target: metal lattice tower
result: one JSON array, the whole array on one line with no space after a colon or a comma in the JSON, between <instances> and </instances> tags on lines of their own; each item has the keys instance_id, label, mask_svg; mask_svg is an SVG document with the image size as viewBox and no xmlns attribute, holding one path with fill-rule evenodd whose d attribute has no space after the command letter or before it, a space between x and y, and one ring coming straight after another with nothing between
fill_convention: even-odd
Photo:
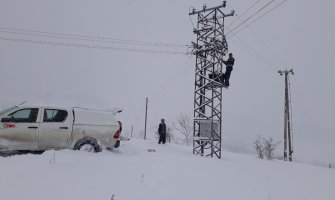
<instances>
[{"instance_id":1,"label":"metal lattice tower","mask_svg":"<svg viewBox=\"0 0 335 200\"><path fill-rule=\"evenodd\" d=\"M193 31L197 36L196 42L192 42L193 46L193 52L196 56L195 81L194 104L194 121L193 144L193 154L198 155L216 157L221 158L221 145L222 139L221 135L222 119L222 93L223 87L220 76L212 76L215 75L223 74L223 68L225 67L223 58L228 51L228 45L224 33L224 21L225 17L231 16L235 15L233 10L230 14L224 14L223 10L226 6L226 1L224 1L222 5L208 9L205 4L202 10L198 11L194 9L188 14L191 16L197 16L197 25Z\"/></svg>"}]
</instances>

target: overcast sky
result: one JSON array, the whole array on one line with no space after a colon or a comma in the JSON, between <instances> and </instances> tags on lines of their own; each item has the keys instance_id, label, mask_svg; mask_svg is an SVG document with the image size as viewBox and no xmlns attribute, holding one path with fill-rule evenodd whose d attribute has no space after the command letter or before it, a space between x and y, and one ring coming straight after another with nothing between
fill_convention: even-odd
<instances>
[{"instance_id":1,"label":"overcast sky","mask_svg":"<svg viewBox=\"0 0 335 200\"><path fill-rule=\"evenodd\" d=\"M124 134L129 134L132 124L136 133L144 130L145 97L149 97L148 124L150 133L154 133L161 118L166 118L168 124L172 124L181 112L193 116L194 69L195 58L182 54L166 54L165 50L174 53L186 52L186 47L169 47L130 42L127 40L186 45L196 38L188 13L191 6L200 9L205 2L210 7L218 5L223 1L159 0L102 0L98 1L82 0L60 0L56 1L36 0L25 1L19 0L0 0L0 87L1 91L0 108L24 101L71 105L104 109L122 107L125 111L119 116L125 125ZM277 141L283 140L284 78L277 73L278 69L293 68L296 74L291 77L292 107L293 111L294 158L308 162L324 162L335 161L335 139L334 132L335 94L334 67L335 29L333 21L335 17L333 10L335 3L330 0L313 1L309 0L289 0L234 36L228 36L229 51L234 53L236 61L231 78L231 87L223 92L223 130L224 148L242 153L253 151L253 142L258 135L271 136ZM227 2L226 13L234 9L238 15L226 19L226 31L231 30L271 0L261 0L248 12L242 15L257 0L236 0ZM275 0L251 21L283 1ZM102 40L102 38L123 39L119 40ZM89 37L78 39L79 35L85 35ZM160 53L147 52L151 50L160 51Z\"/></svg>"}]
</instances>

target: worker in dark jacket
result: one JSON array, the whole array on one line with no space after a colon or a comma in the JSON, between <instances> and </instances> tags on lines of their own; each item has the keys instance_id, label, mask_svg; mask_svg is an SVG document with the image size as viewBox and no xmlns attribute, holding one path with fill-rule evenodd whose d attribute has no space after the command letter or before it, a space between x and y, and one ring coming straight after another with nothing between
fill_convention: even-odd
<instances>
[{"instance_id":1,"label":"worker in dark jacket","mask_svg":"<svg viewBox=\"0 0 335 200\"><path fill-rule=\"evenodd\" d=\"M161 123L159 125L158 131L159 135L159 139L158 144L160 144L162 142L164 145L166 141L166 127L165 120L163 119L161 119Z\"/></svg>"},{"instance_id":2,"label":"worker in dark jacket","mask_svg":"<svg viewBox=\"0 0 335 200\"><path fill-rule=\"evenodd\" d=\"M232 53L229 53L229 59L228 57L227 61L223 61L226 66L226 71L224 75L224 86L227 87L229 86L229 81L231 73L233 69L234 62L235 60Z\"/></svg>"}]
</instances>

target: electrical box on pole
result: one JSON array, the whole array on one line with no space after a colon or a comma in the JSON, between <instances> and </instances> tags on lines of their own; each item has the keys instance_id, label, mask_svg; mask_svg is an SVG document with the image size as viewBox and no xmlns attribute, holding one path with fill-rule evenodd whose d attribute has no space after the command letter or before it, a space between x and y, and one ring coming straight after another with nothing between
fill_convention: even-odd
<instances>
[{"instance_id":1,"label":"electrical box on pole","mask_svg":"<svg viewBox=\"0 0 335 200\"><path fill-rule=\"evenodd\" d=\"M223 10L226 6L226 1L223 1L223 4L215 7L209 8L205 5L199 10L193 9L188 15L197 17L197 25L194 27L193 32L197 37L196 42L192 42L193 48L192 53L196 56L195 77L194 106L194 120L193 143L193 154L198 155L216 157L221 158L221 147L222 139L221 135L222 131L222 95L223 85L220 79L220 76L223 72L223 67L225 66L223 58L228 53L228 46L224 32L224 21L225 17L232 16L234 15L234 11L228 14L224 14Z\"/></svg>"},{"instance_id":2,"label":"electrical box on pole","mask_svg":"<svg viewBox=\"0 0 335 200\"><path fill-rule=\"evenodd\" d=\"M286 162L288 157L289 161L292 161L293 157L292 158L293 150L293 141L292 143L293 137L291 128L292 126L292 120L290 108L290 102L291 104L290 95L289 75L288 77L289 74L294 74L293 69L288 70L286 69L284 70L279 70L278 73L285 76L285 96L284 115L284 159ZM288 156L287 154L288 152Z\"/></svg>"}]
</instances>

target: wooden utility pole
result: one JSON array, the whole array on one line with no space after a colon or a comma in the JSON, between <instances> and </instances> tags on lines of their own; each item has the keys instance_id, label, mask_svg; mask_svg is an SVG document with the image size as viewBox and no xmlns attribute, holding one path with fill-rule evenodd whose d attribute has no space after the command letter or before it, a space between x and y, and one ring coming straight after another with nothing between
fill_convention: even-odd
<instances>
[{"instance_id":1,"label":"wooden utility pole","mask_svg":"<svg viewBox=\"0 0 335 200\"><path fill-rule=\"evenodd\" d=\"M145 125L144 136L144 140L146 140L146 136L147 122L147 116L148 102L148 97L146 98L146 102L145 117Z\"/></svg>"},{"instance_id":2,"label":"wooden utility pole","mask_svg":"<svg viewBox=\"0 0 335 200\"><path fill-rule=\"evenodd\" d=\"M284 70L280 70L277 72L281 75L285 74L285 97L284 116L284 160L287 161L287 157L288 157L290 162L292 161L293 147L292 139L291 126L292 125L290 115L290 97L289 92L290 88L289 83L289 79L288 75L291 73L292 74L294 74L293 69L288 70L286 69ZM288 149L288 156L287 153L287 147Z\"/></svg>"}]
</instances>

